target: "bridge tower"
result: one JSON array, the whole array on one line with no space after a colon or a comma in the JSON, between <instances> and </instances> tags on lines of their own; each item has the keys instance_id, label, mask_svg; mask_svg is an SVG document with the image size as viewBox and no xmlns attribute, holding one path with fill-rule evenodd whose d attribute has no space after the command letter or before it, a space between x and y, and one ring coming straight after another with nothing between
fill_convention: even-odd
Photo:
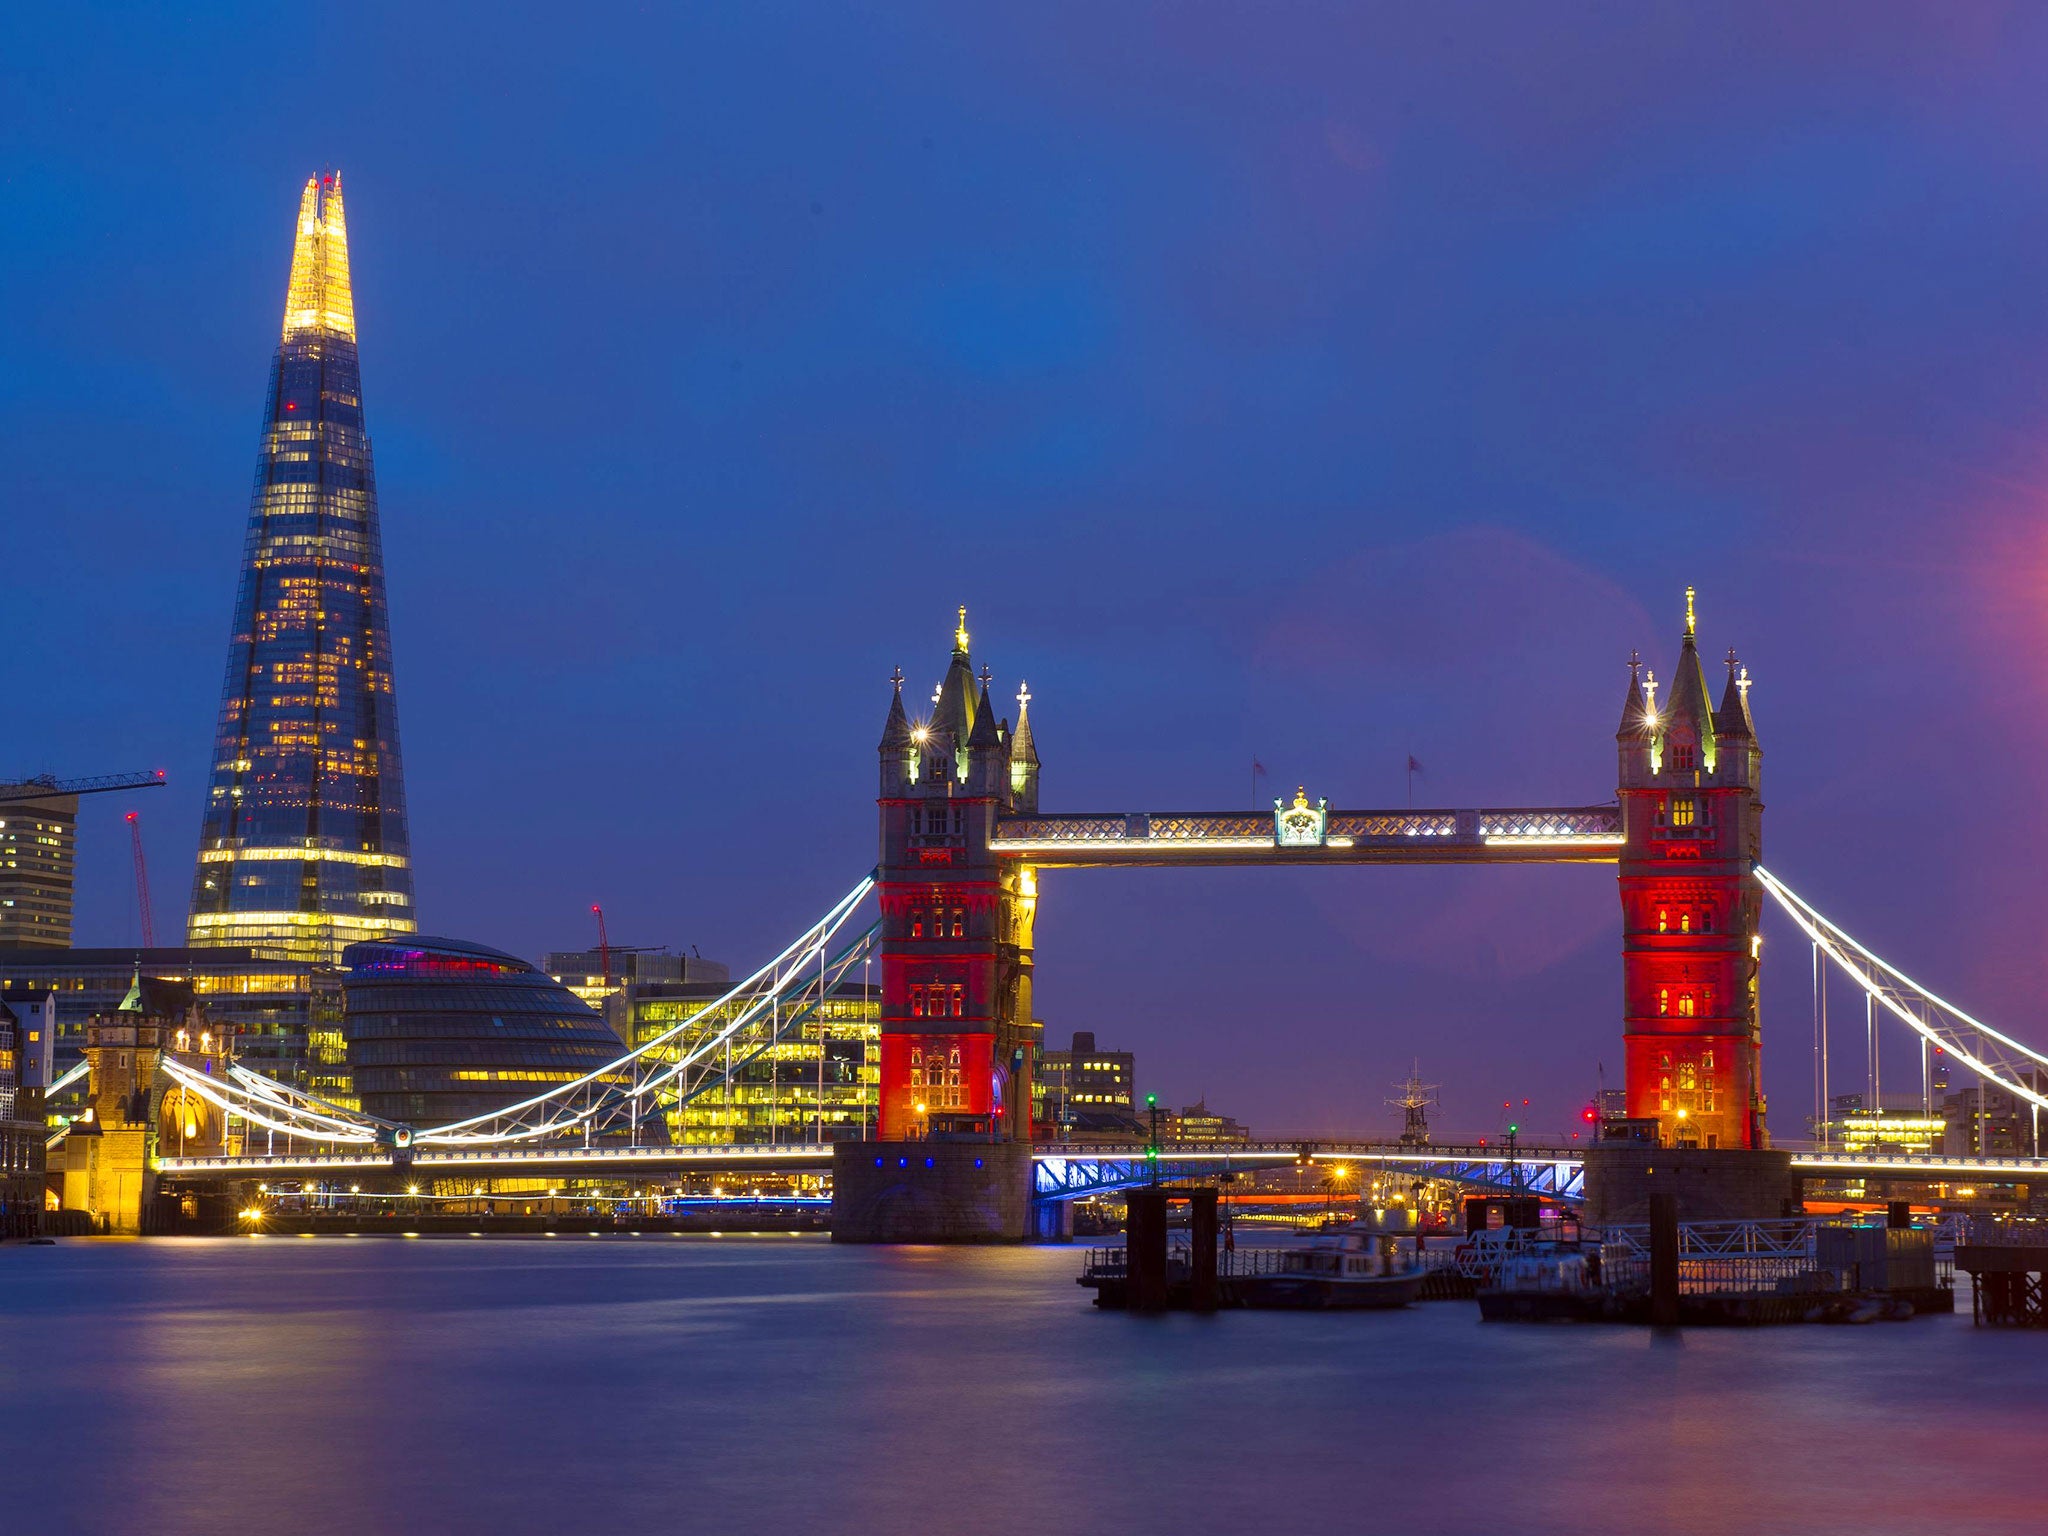
<instances>
[{"instance_id":1,"label":"bridge tower","mask_svg":"<svg viewBox=\"0 0 2048 1536\"><path fill-rule=\"evenodd\" d=\"M102 1229L120 1234L145 1231L156 1194L155 1158L162 1152L210 1157L227 1151L226 1126L216 1107L182 1087L168 1088L158 1066L168 1054L210 1074L225 1076L231 1040L226 1032L210 1023L188 984L143 977L138 966L128 994L113 1013L96 1014L87 1021L85 1053L89 1070L88 1108L65 1136L62 1167L64 1209L88 1211Z\"/></svg>"},{"instance_id":2,"label":"bridge tower","mask_svg":"<svg viewBox=\"0 0 2048 1536\"><path fill-rule=\"evenodd\" d=\"M1768 1146L1759 1065L1758 981L1762 892L1753 874L1761 859L1760 749L1748 703L1749 676L1729 651L1727 680L1718 709L1711 707L1696 638L1693 589L1687 588L1684 636L1667 701L1658 702L1656 678L1633 660L1618 741L1624 841L1618 864L1623 919L1627 1115L1657 1122L1660 1145L1756 1150Z\"/></svg>"},{"instance_id":3,"label":"bridge tower","mask_svg":"<svg viewBox=\"0 0 2048 1536\"><path fill-rule=\"evenodd\" d=\"M881 1006L879 1137L885 1141L961 1135L1029 1142L1032 1030L1031 965L1036 872L997 857L990 846L998 816L1036 808L1038 760L1026 716L1029 694L1020 690L1017 728L994 713L987 669L974 676L963 606L947 671L926 720L913 721L904 706L900 670L880 744L879 867Z\"/></svg>"}]
</instances>

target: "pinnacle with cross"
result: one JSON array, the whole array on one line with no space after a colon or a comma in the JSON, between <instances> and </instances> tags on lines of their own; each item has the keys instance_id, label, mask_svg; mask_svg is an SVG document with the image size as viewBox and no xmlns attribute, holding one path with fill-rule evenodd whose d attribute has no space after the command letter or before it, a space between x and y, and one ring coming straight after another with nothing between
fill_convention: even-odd
<instances>
[{"instance_id":1,"label":"pinnacle with cross","mask_svg":"<svg viewBox=\"0 0 2048 1536\"><path fill-rule=\"evenodd\" d=\"M979 679L985 692L992 684L992 671L988 665L984 664L979 673Z\"/></svg>"},{"instance_id":2,"label":"pinnacle with cross","mask_svg":"<svg viewBox=\"0 0 2048 1536\"><path fill-rule=\"evenodd\" d=\"M1027 707L1031 696L1028 690L1028 684L1020 680L1020 689L1016 696L1020 707L1020 719L1023 712Z\"/></svg>"},{"instance_id":3,"label":"pinnacle with cross","mask_svg":"<svg viewBox=\"0 0 2048 1536\"><path fill-rule=\"evenodd\" d=\"M1632 648L1629 663L1632 683L1639 682L1641 665L1639 650Z\"/></svg>"},{"instance_id":4,"label":"pinnacle with cross","mask_svg":"<svg viewBox=\"0 0 2048 1536\"><path fill-rule=\"evenodd\" d=\"M891 678L896 693L900 697L905 677L900 665L893 670Z\"/></svg>"}]
</instances>

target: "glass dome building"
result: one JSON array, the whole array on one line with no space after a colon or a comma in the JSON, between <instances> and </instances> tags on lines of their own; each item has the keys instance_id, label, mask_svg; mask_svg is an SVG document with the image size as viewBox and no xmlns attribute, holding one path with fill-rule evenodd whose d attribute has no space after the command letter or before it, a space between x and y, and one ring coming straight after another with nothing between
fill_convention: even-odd
<instances>
[{"instance_id":1,"label":"glass dome building","mask_svg":"<svg viewBox=\"0 0 2048 1536\"><path fill-rule=\"evenodd\" d=\"M422 1128L491 1112L577 1078L624 1055L625 1047L603 1018L561 984L531 964L494 949L464 941L409 935L350 944L343 954L346 1052L360 1108L372 1115Z\"/></svg>"}]
</instances>

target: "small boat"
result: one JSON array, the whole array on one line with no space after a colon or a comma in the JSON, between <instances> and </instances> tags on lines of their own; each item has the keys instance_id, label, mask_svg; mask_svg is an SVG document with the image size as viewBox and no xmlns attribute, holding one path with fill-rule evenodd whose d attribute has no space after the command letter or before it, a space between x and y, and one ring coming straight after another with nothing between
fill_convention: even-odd
<instances>
[{"instance_id":1,"label":"small boat","mask_svg":"<svg viewBox=\"0 0 2048 1536\"><path fill-rule=\"evenodd\" d=\"M1364 1213L1359 1219L1316 1238L1309 1246L1281 1254L1275 1270L1238 1279L1235 1284L1243 1306L1255 1309L1383 1309L1403 1307L1414 1301L1427 1275L1417 1248L1413 1210Z\"/></svg>"},{"instance_id":2,"label":"small boat","mask_svg":"<svg viewBox=\"0 0 2048 1536\"><path fill-rule=\"evenodd\" d=\"M1477 1296L1482 1318L1489 1321L1592 1321L1613 1314L1617 1297L1601 1285L1597 1249L1590 1251L1577 1240L1531 1239L1501 1254L1488 1283L1483 1284Z\"/></svg>"}]
</instances>

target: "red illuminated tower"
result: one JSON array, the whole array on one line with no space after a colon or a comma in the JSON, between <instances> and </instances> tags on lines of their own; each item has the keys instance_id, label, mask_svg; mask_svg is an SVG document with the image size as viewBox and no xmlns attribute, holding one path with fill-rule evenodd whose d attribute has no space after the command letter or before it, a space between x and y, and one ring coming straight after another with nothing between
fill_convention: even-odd
<instances>
[{"instance_id":1,"label":"red illuminated tower","mask_svg":"<svg viewBox=\"0 0 2048 1536\"><path fill-rule=\"evenodd\" d=\"M904 708L900 672L880 746L880 847L879 868L881 1004L879 1135L884 1141L972 1131L1018 1141L1029 1137L1031 917L1036 880L1028 868L999 864L989 845L998 814L1036 808L1037 757L1022 716L1015 734L993 714L986 675L976 683L963 607L947 672L926 721L914 722Z\"/></svg>"},{"instance_id":2,"label":"red illuminated tower","mask_svg":"<svg viewBox=\"0 0 2048 1536\"><path fill-rule=\"evenodd\" d=\"M1634 661L1618 740L1624 837L1618 878L1623 911L1627 1114L1657 1121L1663 1145L1760 1149L1767 1145L1759 1067L1758 978L1762 892L1753 875L1761 856L1760 752L1747 700L1749 677L1729 653L1727 684L1718 710L1712 708L1696 643L1692 590L1688 588L1684 637L1668 700L1660 705L1654 673L1645 687Z\"/></svg>"}]
</instances>

